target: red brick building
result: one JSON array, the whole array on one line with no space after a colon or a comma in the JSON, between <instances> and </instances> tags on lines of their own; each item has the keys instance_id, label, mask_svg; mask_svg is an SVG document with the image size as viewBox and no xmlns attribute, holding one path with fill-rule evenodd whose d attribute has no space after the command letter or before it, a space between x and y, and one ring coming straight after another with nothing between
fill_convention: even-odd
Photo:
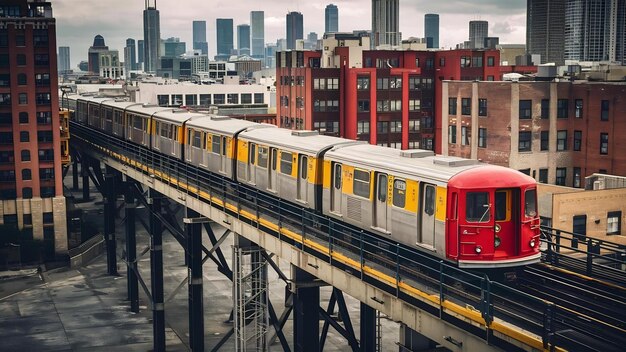
<instances>
[{"instance_id":1,"label":"red brick building","mask_svg":"<svg viewBox=\"0 0 626 352\"><path fill-rule=\"evenodd\" d=\"M576 187L584 187L584 178L598 172L626 176L626 138L622 132L626 130L626 83L609 83L580 81L570 82L476 82L444 81L441 108L445 117L442 133L443 141L443 154L480 159L486 162L510 167L525 172L541 182Z\"/></svg>"},{"instance_id":2,"label":"red brick building","mask_svg":"<svg viewBox=\"0 0 626 352\"><path fill-rule=\"evenodd\" d=\"M0 5L0 91L0 222L31 231L34 238L47 240L50 249L52 242L55 254L67 254L66 215L65 200L63 196L61 162L59 106L58 91L55 20L52 15L52 8L50 2L19 0L4 0Z\"/></svg>"},{"instance_id":3,"label":"red brick building","mask_svg":"<svg viewBox=\"0 0 626 352\"><path fill-rule=\"evenodd\" d=\"M405 149L414 148L433 149L440 153L441 117L441 84L444 79L467 80L501 80L499 51L493 50L412 51L369 50L369 38L339 33L323 39L323 51L289 51L277 53L277 123L285 128L318 130L322 133L369 141L370 143Z\"/></svg>"}]
</instances>

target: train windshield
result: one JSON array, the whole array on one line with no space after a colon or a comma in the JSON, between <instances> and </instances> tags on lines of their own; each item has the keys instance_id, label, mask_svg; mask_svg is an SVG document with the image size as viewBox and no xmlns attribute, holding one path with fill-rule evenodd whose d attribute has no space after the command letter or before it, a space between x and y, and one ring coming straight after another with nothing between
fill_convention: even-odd
<instances>
[{"instance_id":1,"label":"train windshield","mask_svg":"<svg viewBox=\"0 0 626 352\"><path fill-rule=\"evenodd\" d=\"M469 222L490 222L490 211L489 192L468 192L466 198L466 220Z\"/></svg>"},{"instance_id":2,"label":"train windshield","mask_svg":"<svg viewBox=\"0 0 626 352\"><path fill-rule=\"evenodd\" d=\"M537 214L536 189L530 189L525 192L525 215L528 217L535 217Z\"/></svg>"}]
</instances>

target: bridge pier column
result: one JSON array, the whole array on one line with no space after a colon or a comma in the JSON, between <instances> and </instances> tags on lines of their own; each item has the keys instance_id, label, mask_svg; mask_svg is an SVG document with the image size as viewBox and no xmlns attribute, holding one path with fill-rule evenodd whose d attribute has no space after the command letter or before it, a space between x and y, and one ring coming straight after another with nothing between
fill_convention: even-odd
<instances>
[{"instance_id":1,"label":"bridge pier column","mask_svg":"<svg viewBox=\"0 0 626 352\"><path fill-rule=\"evenodd\" d=\"M89 182L89 173L88 169L89 167L86 155L81 160L82 185L83 201L89 201L90 197Z\"/></svg>"},{"instance_id":2,"label":"bridge pier column","mask_svg":"<svg viewBox=\"0 0 626 352\"><path fill-rule=\"evenodd\" d=\"M189 337L190 347L192 351L202 351L204 350L203 289L202 250L202 223L208 220L192 209L186 208L186 216L183 220L185 227L185 233L187 241L187 246L186 251L188 270L188 289L189 329Z\"/></svg>"},{"instance_id":3,"label":"bridge pier column","mask_svg":"<svg viewBox=\"0 0 626 352\"><path fill-rule=\"evenodd\" d=\"M414 352L431 350L437 347L437 343L431 340L425 336L410 328L406 324L401 324L400 329L400 335L399 342L402 347L401 351L412 351Z\"/></svg>"},{"instance_id":4,"label":"bridge pier column","mask_svg":"<svg viewBox=\"0 0 626 352\"><path fill-rule=\"evenodd\" d=\"M126 242L127 266L128 298L130 302L131 312L138 313L139 309L138 283L136 253L136 204L133 189L134 185L131 181L126 183L125 200L125 226Z\"/></svg>"},{"instance_id":5,"label":"bridge pier column","mask_svg":"<svg viewBox=\"0 0 626 352\"><path fill-rule=\"evenodd\" d=\"M292 272L294 299L293 305L294 343L294 351L319 351L319 332L319 313L320 291L319 286L314 276L292 264Z\"/></svg>"},{"instance_id":6,"label":"bridge pier column","mask_svg":"<svg viewBox=\"0 0 626 352\"><path fill-rule=\"evenodd\" d=\"M162 352L166 350L165 337L164 300L163 260L162 237L163 230L161 221L155 214L161 214L161 195L156 191L150 188L150 198L148 200L151 212L150 219L150 229L151 241L150 248L152 308L153 322L153 351L158 352Z\"/></svg>"},{"instance_id":7,"label":"bridge pier column","mask_svg":"<svg viewBox=\"0 0 626 352\"><path fill-rule=\"evenodd\" d=\"M104 200L104 232L107 250L107 273L110 275L118 275L117 266L116 247L115 224L116 212L117 214L116 205L116 201L117 195L115 185L115 175L108 173L105 176L105 185L104 189L106 190Z\"/></svg>"},{"instance_id":8,"label":"bridge pier column","mask_svg":"<svg viewBox=\"0 0 626 352\"><path fill-rule=\"evenodd\" d=\"M361 302L360 305L360 351L365 352L372 352L376 351L377 338L376 321L376 310L366 304Z\"/></svg>"},{"instance_id":9,"label":"bridge pier column","mask_svg":"<svg viewBox=\"0 0 626 352\"><path fill-rule=\"evenodd\" d=\"M79 183L78 160L75 159L72 165L72 190L74 191L78 191L79 189ZM74 158L76 158L75 155Z\"/></svg>"}]
</instances>

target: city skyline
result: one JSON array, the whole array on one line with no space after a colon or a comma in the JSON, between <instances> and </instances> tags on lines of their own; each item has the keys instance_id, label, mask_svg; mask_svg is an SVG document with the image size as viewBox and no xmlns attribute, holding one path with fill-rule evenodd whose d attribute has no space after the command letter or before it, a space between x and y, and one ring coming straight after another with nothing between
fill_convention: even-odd
<instances>
[{"instance_id":1,"label":"city skyline","mask_svg":"<svg viewBox=\"0 0 626 352\"><path fill-rule=\"evenodd\" d=\"M304 33L315 32L324 33L325 6L333 2L339 9L339 31L344 32L359 29L369 30L372 25L361 20L371 16L371 0L346 0L309 3L295 3L273 0L265 1L261 9L247 2L237 0L228 2L207 3L194 0L193 5L182 8L174 2L164 1L156 3L161 15L161 38L178 37L192 47L192 21L197 20L206 21L210 57L216 54L215 18L233 18L234 25L250 23L250 11L265 10L265 43L275 43L278 38L285 38L286 14L290 11L302 11L304 18ZM424 13L438 13L440 17L440 37L440 47L450 48L468 39L468 21L477 19L489 21L489 34L500 37L500 43L524 43L526 34L526 1L515 0L448 1L440 4L420 0L400 1L400 30L405 38L412 36L424 37ZM54 3L54 15L57 20L58 46L71 46L71 63L73 70L79 62L87 58L87 51L95 35L101 34L111 48L123 50L127 38L143 39L142 17L143 3L123 3L119 0L113 0L104 3L60 1ZM112 12L116 8L126 8L124 13ZM94 18L91 13L104 14L98 18ZM216 7L223 8L220 12L211 11Z\"/></svg>"}]
</instances>

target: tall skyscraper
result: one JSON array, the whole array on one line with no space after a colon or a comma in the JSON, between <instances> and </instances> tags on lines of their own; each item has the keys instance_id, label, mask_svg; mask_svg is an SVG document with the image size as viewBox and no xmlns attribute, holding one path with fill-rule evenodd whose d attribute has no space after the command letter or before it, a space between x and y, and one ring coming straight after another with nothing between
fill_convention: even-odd
<instances>
[{"instance_id":1,"label":"tall skyscraper","mask_svg":"<svg viewBox=\"0 0 626 352\"><path fill-rule=\"evenodd\" d=\"M137 40L137 69L139 70L143 70L144 58L145 51L144 46L144 41L142 40Z\"/></svg>"},{"instance_id":2,"label":"tall skyscraper","mask_svg":"<svg viewBox=\"0 0 626 352\"><path fill-rule=\"evenodd\" d=\"M143 13L144 35L144 71L155 73L158 67L159 57L161 56L160 49L160 17L159 12L156 8L156 0L154 0L154 6L150 6L150 0L145 0L145 9Z\"/></svg>"},{"instance_id":3,"label":"tall skyscraper","mask_svg":"<svg viewBox=\"0 0 626 352\"><path fill-rule=\"evenodd\" d=\"M527 0L527 19L526 46L528 54L541 54L541 63L553 62L557 64L564 64L565 22L565 12L566 0Z\"/></svg>"},{"instance_id":4,"label":"tall skyscraper","mask_svg":"<svg viewBox=\"0 0 626 352\"><path fill-rule=\"evenodd\" d=\"M200 50L202 55L208 55L208 43L206 37L206 21L193 21L192 25L193 27L193 50Z\"/></svg>"},{"instance_id":5,"label":"tall skyscraper","mask_svg":"<svg viewBox=\"0 0 626 352\"><path fill-rule=\"evenodd\" d=\"M374 41L373 44L374 47L383 45L396 46L400 45L401 41L401 34L399 31L399 0L372 0L372 33Z\"/></svg>"},{"instance_id":6,"label":"tall skyscraper","mask_svg":"<svg viewBox=\"0 0 626 352\"><path fill-rule=\"evenodd\" d=\"M303 17L302 13L298 12L289 12L286 17L286 29L287 45L287 49L296 49L296 40L303 39Z\"/></svg>"},{"instance_id":7,"label":"tall skyscraper","mask_svg":"<svg viewBox=\"0 0 626 352\"><path fill-rule=\"evenodd\" d=\"M264 25L264 11L251 11L250 15L251 35L251 56L254 58L263 60L265 57Z\"/></svg>"},{"instance_id":8,"label":"tall skyscraper","mask_svg":"<svg viewBox=\"0 0 626 352\"><path fill-rule=\"evenodd\" d=\"M484 48L484 41L487 36L488 38L488 22L479 20L469 21L469 39L470 45L472 49L480 49Z\"/></svg>"},{"instance_id":9,"label":"tall skyscraper","mask_svg":"<svg viewBox=\"0 0 626 352\"><path fill-rule=\"evenodd\" d=\"M135 39L129 38L126 41L125 58L124 58L127 69L128 72L129 68L131 70L136 70L137 68L136 57L136 50Z\"/></svg>"},{"instance_id":10,"label":"tall skyscraper","mask_svg":"<svg viewBox=\"0 0 626 352\"><path fill-rule=\"evenodd\" d=\"M250 50L250 42L251 38L250 31L250 25L246 24L242 24L237 26L237 46L239 55L250 55L251 51Z\"/></svg>"},{"instance_id":11,"label":"tall skyscraper","mask_svg":"<svg viewBox=\"0 0 626 352\"><path fill-rule=\"evenodd\" d=\"M8 1L11 16L0 16L0 31L4 40L0 53L5 59L0 67L0 76L3 82L0 92L0 177L0 200L3 204L3 224L17 227L25 238L32 238L44 242L45 247L42 253L52 253L61 256L68 256L66 203L63 193L62 157L67 155L61 151L68 151L68 140L61 141L61 127L59 109L57 58L56 25L50 2L23 0ZM34 65L32 57L38 58Z\"/></svg>"},{"instance_id":12,"label":"tall skyscraper","mask_svg":"<svg viewBox=\"0 0 626 352\"><path fill-rule=\"evenodd\" d=\"M222 60L230 56L233 49L233 19L230 18L226 19L222 18L218 18L216 21L217 43L217 54Z\"/></svg>"},{"instance_id":13,"label":"tall skyscraper","mask_svg":"<svg viewBox=\"0 0 626 352\"><path fill-rule=\"evenodd\" d=\"M95 74L99 74L100 70L100 54L109 51L108 45L106 46L104 38L100 35L96 35L93 42L92 46L88 50L88 71Z\"/></svg>"},{"instance_id":14,"label":"tall skyscraper","mask_svg":"<svg viewBox=\"0 0 626 352\"><path fill-rule=\"evenodd\" d=\"M589 1L577 0L571 0L566 3L565 16L565 37L564 60L625 62L623 52L626 21L624 12L626 11L626 1L604 0Z\"/></svg>"},{"instance_id":15,"label":"tall skyscraper","mask_svg":"<svg viewBox=\"0 0 626 352\"><path fill-rule=\"evenodd\" d=\"M427 44L427 48L439 48L439 14L425 14L424 31Z\"/></svg>"},{"instance_id":16,"label":"tall skyscraper","mask_svg":"<svg viewBox=\"0 0 626 352\"><path fill-rule=\"evenodd\" d=\"M181 55L185 54L186 50L186 43L180 41L180 38L175 37L171 37L163 40L164 48L164 52L163 56L168 57L178 57Z\"/></svg>"},{"instance_id":17,"label":"tall skyscraper","mask_svg":"<svg viewBox=\"0 0 626 352\"><path fill-rule=\"evenodd\" d=\"M333 4L328 4L325 9L325 33L333 33L338 32L338 7Z\"/></svg>"},{"instance_id":18,"label":"tall skyscraper","mask_svg":"<svg viewBox=\"0 0 626 352\"><path fill-rule=\"evenodd\" d=\"M70 57L70 47L66 46L61 46L60 48L59 46L58 61L59 59L58 65L59 73L61 74L66 73L71 70Z\"/></svg>"}]
</instances>

